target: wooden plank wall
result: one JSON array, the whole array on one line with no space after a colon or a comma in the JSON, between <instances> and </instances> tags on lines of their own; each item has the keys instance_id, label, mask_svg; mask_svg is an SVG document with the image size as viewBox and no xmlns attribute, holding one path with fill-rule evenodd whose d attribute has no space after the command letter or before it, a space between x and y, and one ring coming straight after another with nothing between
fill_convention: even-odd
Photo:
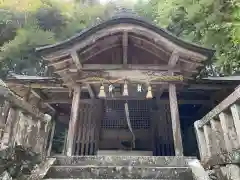
<instances>
[{"instance_id":1,"label":"wooden plank wall","mask_svg":"<svg viewBox=\"0 0 240 180\"><path fill-rule=\"evenodd\" d=\"M100 131L100 125L101 121L103 118L103 104L102 100L92 100L92 102L83 104L80 104L80 108L79 117L76 133L75 140L75 151L74 155L95 155L98 148L99 135Z\"/></svg>"},{"instance_id":2,"label":"wooden plank wall","mask_svg":"<svg viewBox=\"0 0 240 180\"><path fill-rule=\"evenodd\" d=\"M173 141L173 136L172 131L171 120L169 104L158 104L158 109L152 110L151 113L151 125L152 133L153 155L156 156L173 156L175 155Z\"/></svg>"}]
</instances>

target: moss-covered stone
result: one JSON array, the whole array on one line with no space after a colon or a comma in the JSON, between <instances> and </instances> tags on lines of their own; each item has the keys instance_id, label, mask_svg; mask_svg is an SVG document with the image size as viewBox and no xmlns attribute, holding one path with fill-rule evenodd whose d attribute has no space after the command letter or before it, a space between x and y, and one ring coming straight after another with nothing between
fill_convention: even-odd
<instances>
[{"instance_id":1,"label":"moss-covered stone","mask_svg":"<svg viewBox=\"0 0 240 180\"><path fill-rule=\"evenodd\" d=\"M37 163L38 165L41 161L41 159L40 155L32 151L33 150L29 148L25 148L21 146L15 146L14 148L10 147L7 147L1 150L0 151L0 174L5 177L9 176L12 178L16 178L16 177L20 178L20 177L31 173L31 172Z\"/></svg>"}]
</instances>

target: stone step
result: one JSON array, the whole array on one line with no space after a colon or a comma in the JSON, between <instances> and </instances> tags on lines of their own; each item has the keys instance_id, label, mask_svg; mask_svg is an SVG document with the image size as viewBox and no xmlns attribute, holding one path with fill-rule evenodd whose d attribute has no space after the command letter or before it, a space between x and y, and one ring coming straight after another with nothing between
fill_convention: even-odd
<instances>
[{"instance_id":1,"label":"stone step","mask_svg":"<svg viewBox=\"0 0 240 180\"><path fill-rule=\"evenodd\" d=\"M129 166L93 166L87 165L89 166L52 166L49 170L45 178L54 178L54 179L58 178L67 179L71 178L90 179L102 178L103 179L117 179L115 178L122 179L150 179L183 180L193 180L192 175L191 169L186 167L143 167L133 166L135 167Z\"/></svg>"},{"instance_id":2,"label":"stone step","mask_svg":"<svg viewBox=\"0 0 240 180\"><path fill-rule=\"evenodd\" d=\"M57 179L59 178L55 179L50 178L48 179L43 179L46 180L84 180L82 179L77 178L75 179L68 179L70 178L66 179ZM181 180L179 179L134 179L137 180ZM89 180L108 180L108 179L88 179ZM122 179L114 179L115 180L124 180ZM125 180L131 180L133 179L123 179ZM109 179L110 180L114 180L113 179Z\"/></svg>"},{"instance_id":3,"label":"stone step","mask_svg":"<svg viewBox=\"0 0 240 180\"><path fill-rule=\"evenodd\" d=\"M197 159L193 157L187 157L167 156L158 157L148 156L73 156L69 157L65 156L54 156L56 159L54 165L62 165L81 166L86 165L103 166L101 165L108 166L112 166L116 165L121 166L136 166L165 167L188 167L187 162L187 160L192 159Z\"/></svg>"}]
</instances>

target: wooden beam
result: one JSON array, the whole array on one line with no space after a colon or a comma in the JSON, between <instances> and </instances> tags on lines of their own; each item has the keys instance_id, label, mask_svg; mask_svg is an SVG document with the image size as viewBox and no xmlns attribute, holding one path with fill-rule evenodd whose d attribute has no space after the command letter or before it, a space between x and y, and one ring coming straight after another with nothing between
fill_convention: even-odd
<instances>
[{"instance_id":1,"label":"wooden beam","mask_svg":"<svg viewBox=\"0 0 240 180\"><path fill-rule=\"evenodd\" d=\"M72 57L74 62L76 65L78 70L81 71L83 67L80 61L80 59L76 51L72 51L71 54ZM88 84L86 85L89 92L91 98L94 98L95 96L92 88L91 85Z\"/></svg>"},{"instance_id":2,"label":"wooden beam","mask_svg":"<svg viewBox=\"0 0 240 180\"><path fill-rule=\"evenodd\" d=\"M176 65L175 67L172 67L168 65L159 65L145 64L141 65L127 64L125 67L121 64L83 64L83 66L82 70L122 70L126 69L139 70L159 70L166 71L171 70L175 72L181 72L181 70L180 66ZM77 70L75 69L70 69L71 72L77 72Z\"/></svg>"},{"instance_id":3,"label":"wooden beam","mask_svg":"<svg viewBox=\"0 0 240 180\"><path fill-rule=\"evenodd\" d=\"M179 60L179 53L175 50L173 51L168 63L171 67L174 67L177 63Z\"/></svg>"},{"instance_id":4,"label":"wooden beam","mask_svg":"<svg viewBox=\"0 0 240 180\"><path fill-rule=\"evenodd\" d=\"M90 51L92 51L92 53L95 49L99 49L99 47L108 47L113 45L114 44L118 43L120 38L121 38L121 35L117 35L113 36L112 35L108 37L103 38L105 39L99 40L97 42L93 42L92 44L82 51L81 50L81 55L82 55Z\"/></svg>"},{"instance_id":5,"label":"wooden beam","mask_svg":"<svg viewBox=\"0 0 240 180\"><path fill-rule=\"evenodd\" d=\"M72 59L75 64L77 68L77 69L81 70L82 69L82 65L80 61L79 57L76 51L71 51L71 55Z\"/></svg>"},{"instance_id":6,"label":"wooden beam","mask_svg":"<svg viewBox=\"0 0 240 180\"><path fill-rule=\"evenodd\" d=\"M49 89L53 90L55 89L64 88L63 86L62 88L63 84L53 83L28 83L29 84L23 83L25 84L19 83L10 83L12 82L8 83L7 84L9 88L14 87L23 87L35 89Z\"/></svg>"},{"instance_id":7,"label":"wooden beam","mask_svg":"<svg viewBox=\"0 0 240 180\"><path fill-rule=\"evenodd\" d=\"M67 58L65 59L59 59L55 61L48 63L48 66L54 66L68 62L72 61L72 58Z\"/></svg>"},{"instance_id":8,"label":"wooden beam","mask_svg":"<svg viewBox=\"0 0 240 180\"><path fill-rule=\"evenodd\" d=\"M208 100L178 100L178 104L184 104L195 105L208 104L212 102ZM60 99L50 99L43 101L43 102L51 104L69 104L73 101L69 98L69 99L58 98ZM125 97L123 98L122 96L116 97L107 97L103 99L110 100L126 100L124 99L131 100L146 100L145 94L144 96L140 97ZM169 100L159 100L158 102L161 104L169 104ZM81 102L87 102L91 99L81 99Z\"/></svg>"},{"instance_id":9,"label":"wooden beam","mask_svg":"<svg viewBox=\"0 0 240 180\"><path fill-rule=\"evenodd\" d=\"M165 51L167 50L165 50L160 46L159 46L152 42L143 38L142 38L132 35L130 36L129 34L129 38L130 38L136 41L137 39L137 41L141 41L147 44L152 46L163 53L165 53L167 55L170 53Z\"/></svg>"},{"instance_id":10,"label":"wooden beam","mask_svg":"<svg viewBox=\"0 0 240 180\"><path fill-rule=\"evenodd\" d=\"M180 61L190 64L192 64L196 65L200 67L203 67L204 65L204 64L194 61L181 58Z\"/></svg>"},{"instance_id":11,"label":"wooden beam","mask_svg":"<svg viewBox=\"0 0 240 180\"><path fill-rule=\"evenodd\" d=\"M173 84L169 84L169 98L170 108L172 124L173 137L174 141L175 152L175 156L183 156L183 151L182 140L181 133L180 120L179 115L178 104L176 90L176 86Z\"/></svg>"},{"instance_id":12,"label":"wooden beam","mask_svg":"<svg viewBox=\"0 0 240 180\"><path fill-rule=\"evenodd\" d=\"M113 48L121 46L121 44L115 44L104 48L100 50L95 53L94 53L91 55L85 58L84 58L82 62L86 62L87 61L93 57L98 55L105 51L106 51Z\"/></svg>"},{"instance_id":13,"label":"wooden beam","mask_svg":"<svg viewBox=\"0 0 240 180\"><path fill-rule=\"evenodd\" d=\"M123 66L125 67L127 65L128 57L128 33L127 32L123 32L122 42L123 56Z\"/></svg>"},{"instance_id":14,"label":"wooden beam","mask_svg":"<svg viewBox=\"0 0 240 180\"><path fill-rule=\"evenodd\" d=\"M134 45L134 46L143 50L157 57L163 61L165 60L163 60L161 55L156 53L151 50L145 48L139 45L135 44Z\"/></svg>"},{"instance_id":15,"label":"wooden beam","mask_svg":"<svg viewBox=\"0 0 240 180\"><path fill-rule=\"evenodd\" d=\"M238 88L231 94L219 104L211 111L205 116L200 120L199 124L199 128L201 128L202 127L212 119L215 117L216 117L222 112L227 109L238 100L240 99L240 87Z\"/></svg>"},{"instance_id":16,"label":"wooden beam","mask_svg":"<svg viewBox=\"0 0 240 180\"><path fill-rule=\"evenodd\" d=\"M72 103L71 114L70 118L68 134L67 141L67 156L72 156L74 151L73 149L74 145L74 141L76 130L76 128L78 120L79 114L79 110L80 98L81 90L80 86L78 86L74 87L74 89Z\"/></svg>"},{"instance_id":17,"label":"wooden beam","mask_svg":"<svg viewBox=\"0 0 240 180\"><path fill-rule=\"evenodd\" d=\"M86 85L91 98L93 98L91 99L95 98L95 94L90 84L88 84Z\"/></svg>"},{"instance_id":18,"label":"wooden beam","mask_svg":"<svg viewBox=\"0 0 240 180\"><path fill-rule=\"evenodd\" d=\"M43 59L51 62L54 61L58 60L59 59L65 58L65 57L69 56L69 53L67 52L62 53L60 52L61 53L56 52L58 53L53 53L49 55L45 56L42 56Z\"/></svg>"},{"instance_id":19,"label":"wooden beam","mask_svg":"<svg viewBox=\"0 0 240 180\"><path fill-rule=\"evenodd\" d=\"M164 37L151 30L147 29L147 28L129 24L117 24L119 25L109 27L109 28L98 31L98 33L93 37L88 37L83 41L79 42L79 43L74 45L73 48L75 50L84 49L82 48L86 47L102 38L112 35L115 35L123 32L124 31L128 31L129 35L131 33L137 34L137 36L141 37L145 37L149 39L154 39L156 46L160 46L169 51L170 53L173 49L177 49L181 52L181 56L184 55L190 57L195 60L197 61L201 61L206 59L208 58L204 55L197 52L191 51L180 46L176 44ZM64 49L58 52L59 53L66 53L69 51L66 49ZM39 52L42 48L38 48Z\"/></svg>"},{"instance_id":20,"label":"wooden beam","mask_svg":"<svg viewBox=\"0 0 240 180\"><path fill-rule=\"evenodd\" d=\"M36 90L31 89L31 93L36 97L43 101L45 99L47 98L41 97L43 96L35 91ZM54 108L48 103L43 103L54 112L56 112L55 108Z\"/></svg>"},{"instance_id":21,"label":"wooden beam","mask_svg":"<svg viewBox=\"0 0 240 180\"><path fill-rule=\"evenodd\" d=\"M155 82L150 82L151 85L168 85L170 83L178 84L182 84L185 82L177 80L175 81L170 81L164 80L166 81L159 81L161 82L153 81ZM86 83L94 85L95 84L101 84L101 81L99 80L95 81L93 80L89 81L85 80L76 80L76 83L83 83L87 84ZM125 81L122 79L114 79L110 80L107 80L102 83L105 83L121 84L124 84ZM131 83L145 83L145 81L131 81Z\"/></svg>"}]
</instances>

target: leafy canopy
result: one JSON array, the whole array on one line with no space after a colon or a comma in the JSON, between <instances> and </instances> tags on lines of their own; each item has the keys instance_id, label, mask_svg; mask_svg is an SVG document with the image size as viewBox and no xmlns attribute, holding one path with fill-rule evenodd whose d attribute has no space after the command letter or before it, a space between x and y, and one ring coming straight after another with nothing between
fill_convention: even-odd
<instances>
[{"instance_id":1,"label":"leafy canopy","mask_svg":"<svg viewBox=\"0 0 240 180\"><path fill-rule=\"evenodd\" d=\"M82 4L78 1L40 0L0 0L0 60L1 76L6 75L10 70L20 74L37 75L46 75L46 67L43 61L34 51L36 47L55 43L68 38L100 19L105 17L112 13L116 7L123 6L134 9L140 15L145 17L153 22L157 25L165 28L177 36L184 39L201 45L210 48L216 49L216 54L214 59L212 60L201 74L202 76L213 75L225 75L238 74L240 70L240 6L239 0L177 0L139 0L134 6L126 1L122 1L117 3L110 3L103 5L96 2L89 5Z\"/></svg>"}]
</instances>

